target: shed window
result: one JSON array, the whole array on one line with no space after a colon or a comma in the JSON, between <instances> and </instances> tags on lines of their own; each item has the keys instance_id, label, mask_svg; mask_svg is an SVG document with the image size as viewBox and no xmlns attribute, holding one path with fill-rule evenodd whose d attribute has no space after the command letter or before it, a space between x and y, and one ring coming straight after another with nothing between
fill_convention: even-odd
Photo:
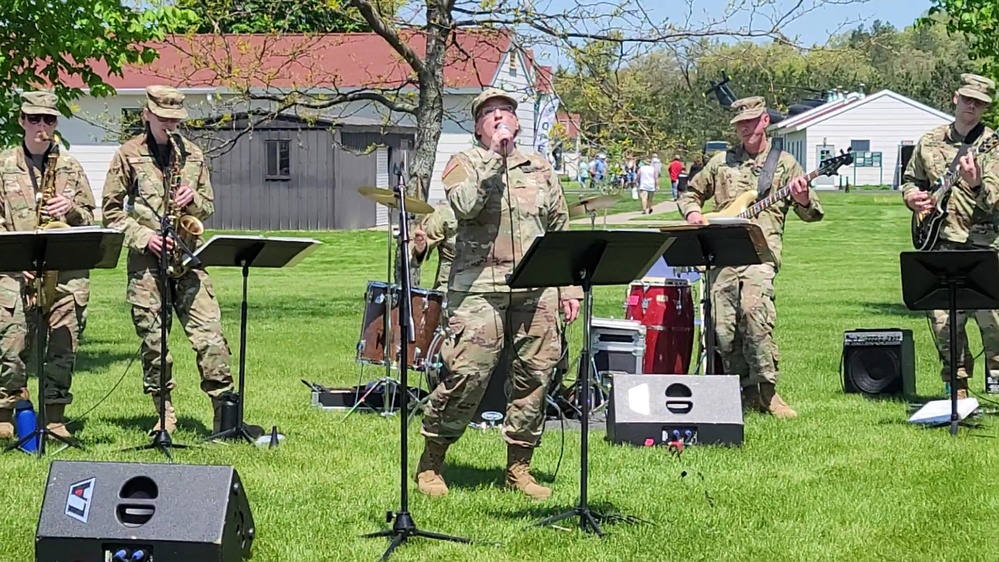
<instances>
[{"instance_id":1,"label":"shed window","mask_svg":"<svg viewBox=\"0 0 999 562\"><path fill-rule=\"evenodd\" d=\"M266 156L267 170L266 179L271 180L286 180L290 179L290 141L286 140L266 140Z\"/></svg>"},{"instance_id":2,"label":"shed window","mask_svg":"<svg viewBox=\"0 0 999 562\"><path fill-rule=\"evenodd\" d=\"M850 146L854 152L863 152L870 151L870 140L851 140Z\"/></svg>"}]
</instances>

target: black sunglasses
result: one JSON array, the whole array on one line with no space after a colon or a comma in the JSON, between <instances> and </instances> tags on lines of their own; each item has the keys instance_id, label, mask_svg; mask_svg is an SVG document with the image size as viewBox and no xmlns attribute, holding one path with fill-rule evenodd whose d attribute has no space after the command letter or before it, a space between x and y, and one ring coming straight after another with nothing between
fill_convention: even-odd
<instances>
[{"instance_id":1,"label":"black sunglasses","mask_svg":"<svg viewBox=\"0 0 999 562\"><path fill-rule=\"evenodd\" d=\"M34 114L26 116L27 121L32 124L37 124L44 119L45 125L52 125L56 123L57 117L52 115L41 115Z\"/></svg>"}]
</instances>

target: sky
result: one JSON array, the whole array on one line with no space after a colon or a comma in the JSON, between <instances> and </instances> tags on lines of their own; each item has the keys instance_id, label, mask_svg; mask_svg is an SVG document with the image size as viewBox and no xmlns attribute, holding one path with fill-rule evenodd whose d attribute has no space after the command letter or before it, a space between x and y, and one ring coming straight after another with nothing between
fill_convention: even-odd
<instances>
[{"instance_id":1,"label":"sky","mask_svg":"<svg viewBox=\"0 0 999 562\"><path fill-rule=\"evenodd\" d=\"M799 41L806 45L823 44L830 35L852 29L863 23L868 27L876 20L888 22L900 29L910 25L931 7L930 0L803 0L802 7L813 11L799 17L783 28L787 36L797 36ZM651 21L660 22L668 18L680 24L688 18L696 24L717 20L719 15L725 14L726 6L737 4L746 6L724 25L729 28L750 25L750 5L763 6L757 9L757 14L774 14L776 9L785 12L798 0L693 0L693 10L685 0L639 0L650 16ZM550 13L562 12L580 0L533 0L534 8ZM550 49L542 49L542 64L557 66L561 62L557 53ZM763 20L756 19L753 27L757 29L764 25ZM602 0L582 0L583 3L597 4Z\"/></svg>"}]
</instances>

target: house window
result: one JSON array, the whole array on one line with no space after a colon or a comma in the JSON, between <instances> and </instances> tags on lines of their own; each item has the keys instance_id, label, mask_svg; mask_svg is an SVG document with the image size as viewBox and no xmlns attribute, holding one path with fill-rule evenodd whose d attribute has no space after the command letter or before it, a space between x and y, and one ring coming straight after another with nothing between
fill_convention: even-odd
<instances>
[{"instance_id":1,"label":"house window","mask_svg":"<svg viewBox=\"0 0 999 562\"><path fill-rule=\"evenodd\" d=\"M509 72L511 76L517 76L518 69L517 66L517 58L515 52L509 52Z\"/></svg>"},{"instance_id":2,"label":"house window","mask_svg":"<svg viewBox=\"0 0 999 562\"><path fill-rule=\"evenodd\" d=\"M266 160L267 168L266 179L271 180L286 180L290 179L290 141L286 140L266 140Z\"/></svg>"},{"instance_id":3,"label":"house window","mask_svg":"<svg viewBox=\"0 0 999 562\"><path fill-rule=\"evenodd\" d=\"M140 134L144 131L145 127L141 118L142 112L142 108L122 108L119 135L121 143Z\"/></svg>"},{"instance_id":4,"label":"house window","mask_svg":"<svg viewBox=\"0 0 999 562\"><path fill-rule=\"evenodd\" d=\"M863 152L870 151L870 140L851 140L850 146L854 152Z\"/></svg>"}]
</instances>

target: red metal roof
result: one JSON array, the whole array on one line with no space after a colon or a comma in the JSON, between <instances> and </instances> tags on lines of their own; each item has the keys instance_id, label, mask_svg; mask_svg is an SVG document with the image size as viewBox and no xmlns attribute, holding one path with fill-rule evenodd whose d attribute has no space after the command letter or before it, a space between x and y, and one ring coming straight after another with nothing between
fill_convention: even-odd
<instances>
[{"instance_id":1,"label":"red metal roof","mask_svg":"<svg viewBox=\"0 0 999 562\"><path fill-rule=\"evenodd\" d=\"M553 70L551 66L538 65L536 68L535 79L535 88L538 93L543 94L554 93L553 80Z\"/></svg>"},{"instance_id":2,"label":"red metal roof","mask_svg":"<svg viewBox=\"0 0 999 562\"><path fill-rule=\"evenodd\" d=\"M157 60L147 65L135 65L124 69L123 76L108 76L107 65L97 60L91 68L116 89L140 89L152 84L167 84L179 87L258 88L303 88L307 87L344 88L369 87L396 88L415 78L412 69L384 39L373 33L301 35L212 35L172 36L162 42L148 44L159 52ZM456 33L446 52L445 83L448 88L481 88L492 83L505 53L511 48L511 37L507 32L490 30L463 30ZM420 57L424 57L426 42L424 36L417 31L401 30L400 36ZM83 87L83 83L76 77L63 77L66 86Z\"/></svg>"}]
</instances>

